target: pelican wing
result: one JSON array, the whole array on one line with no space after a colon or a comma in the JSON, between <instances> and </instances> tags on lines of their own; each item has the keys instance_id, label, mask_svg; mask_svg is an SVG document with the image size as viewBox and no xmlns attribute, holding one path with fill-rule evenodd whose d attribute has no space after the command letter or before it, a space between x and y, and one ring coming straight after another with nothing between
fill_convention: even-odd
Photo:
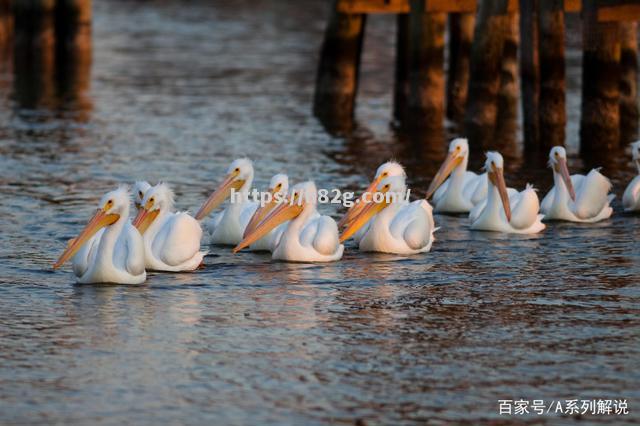
<instances>
[{"instance_id":1,"label":"pelican wing","mask_svg":"<svg viewBox=\"0 0 640 426\"><path fill-rule=\"evenodd\" d=\"M104 228L96 233L91 239L84 244L72 259L72 263L74 274L78 277L80 277L86 273L89 268L95 261L96 254L103 234L105 230Z\"/></svg>"},{"instance_id":2,"label":"pelican wing","mask_svg":"<svg viewBox=\"0 0 640 426\"><path fill-rule=\"evenodd\" d=\"M411 203L400 209L391 222L389 230L393 237L404 240L408 247L414 250L420 250L429 246L433 240L434 224L432 212L432 207L424 200L419 200Z\"/></svg>"},{"instance_id":3,"label":"pelican wing","mask_svg":"<svg viewBox=\"0 0 640 426\"><path fill-rule=\"evenodd\" d=\"M593 168L588 175L581 180L579 185L576 185L576 200L571 209L578 218L585 219L591 218L597 216L606 207L608 207L609 201L608 193L612 186L609 180L597 170Z\"/></svg>"},{"instance_id":4,"label":"pelican wing","mask_svg":"<svg viewBox=\"0 0 640 426\"><path fill-rule=\"evenodd\" d=\"M525 229L530 227L538 218L540 206L538 195L533 187L527 184L527 188L521 192L510 197L510 201L513 206L510 224L517 229Z\"/></svg>"},{"instance_id":5,"label":"pelican wing","mask_svg":"<svg viewBox=\"0 0 640 426\"><path fill-rule=\"evenodd\" d=\"M625 190L622 200L623 206L626 211L631 211L640 209L640 174L631 181Z\"/></svg>"},{"instance_id":6,"label":"pelican wing","mask_svg":"<svg viewBox=\"0 0 640 426\"><path fill-rule=\"evenodd\" d=\"M119 268L125 270L132 275L137 276L145 272L145 264L144 245L142 237L136 228L131 225L131 223L126 223L123 233L119 239L114 252L114 265Z\"/></svg>"},{"instance_id":7,"label":"pelican wing","mask_svg":"<svg viewBox=\"0 0 640 426\"><path fill-rule=\"evenodd\" d=\"M300 236L300 244L307 247L311 246L318 253L325 255L330 255L334 254L340 245L338 228L335 220L328 216L319 216L308 223L303 229Z\"/></svg>"},{"instance_id":8,"label":"pelican wing","mask_svg":"<svg viewBox=\"0 0 640 426\"><path fill-rule=\"evenodd\" d=\"M200 245L202 236L202 229L199 223L192 217L186 213L174 213L165 222L152 243L151 248L155 256L167 265L174 266L180 265L192 258L197 254L200 249Z\"/></svg>"}]
</instances>

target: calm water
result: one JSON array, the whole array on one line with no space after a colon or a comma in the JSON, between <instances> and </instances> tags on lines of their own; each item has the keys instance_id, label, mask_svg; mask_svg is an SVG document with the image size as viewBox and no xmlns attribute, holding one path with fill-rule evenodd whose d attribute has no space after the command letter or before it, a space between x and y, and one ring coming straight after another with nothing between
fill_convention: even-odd
<instances>
[{"instance_id":1,"label":"calm water","mask_svg":"<svg viewBox=\"0 0 640 426\"><path fill-rule=\"evenodd\" d=\"M164 179L174 184L180 208L196 209L232 159L249 154L256 162L258 186L263 188L271 175L284 170L296 181L312 178L323 188L361 189L378 164L392 156L407 164L414 193L423 193L442 156L389 129L393 54L393 17L376 17L369 21L355 131L347 137L330 136L309 113L316 62L327 10L324 3L264 1L213 6L201 1L181 9L182 2L95 2L92 76L81 75L62 88L44 78L27 84L5 63L1 74L0 147L0 423L120 424L124 423L317 424L358 422L376 424L526 421L532 423L640 423L640 247L637 242L640 217L621 214L618 202L614 218L597 225L552 224L542 235L518 237L469 232L465 217L437 217L438 239L431 254L408 258L362 255L350 245L342 262L326 265L273 264L267 256L212 248L204 269L192 274L151 274L143 287L76 285L69 267L52 273L51 264L88 218L100 196L120 182ZM630 413L627 417L591 417L533 416L505 419L498 416L498 399L628 399ZM507 157L507 181L515 187L530 181L545 191L552 180L544 158L524 158L516 147ZM569 143L572 169L583 170L596 163L576 157L580 52L569 50ZM624 151L597 160L612 179L619 199L632 171ZM323 212L337 216L339 209L323 205ZM472 166L477 169L483 158L475 156Z\"/></svg>"}]
</instances>

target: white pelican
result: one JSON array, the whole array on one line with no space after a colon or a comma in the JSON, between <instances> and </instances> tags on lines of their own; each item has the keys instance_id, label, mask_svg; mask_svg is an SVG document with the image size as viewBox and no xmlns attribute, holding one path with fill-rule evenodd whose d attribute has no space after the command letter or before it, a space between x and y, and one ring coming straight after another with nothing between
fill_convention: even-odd
<instances>
[{"instance_id":1,"label":"white pelican","mask_svg":"<svg viewBox=\"0 0 640 426\"><path fill-rule=\"evenodd\" d=\"M280 224L289 221L279 241L273 251L272 259L296 262L327 262L339 260L342 256L344 247L339 240L337 223L330 216L321 216L316 214L317 200L317 190L315 184L310 181L295 185L289 198L280 204L233 249L234 253L254 243Z\"/></svg>"},{"instance_id":2,"label":"white pelican","mask_svg":"<svg viewBox=\"0 0 640 426\"><path fill-rule=\"evenodd\" d=\"M211 211L224 202L227 198L231 197L230 203L224 211L215 215L212 220L205 224L211 234L211 242L215 244L236 245L242 240L244 230L259 204L248 200L249 192L253 181L254 173L252 162L248 159L237 159L228 167L227 174L224 180L205 202L195 216L196 220L200 220L209 215Z\"/></svg>"},{"instance_id":3,"label":"white pelican","mask_svg":"<svg viewBox=\"0 0 640 426\"><path fill-rule=\"evenodd\" d=\"M141 284L147 279L144 264L144 247L142 237L128 220L129 210L129 195L126 187L121 187L116 190L108 193L102 198L96 213L76 239L71 240L66 249L55 264L53 268L58 268L74 256L74 271L80 283L98 283ZM101 228L105 228L101 236L95 240L92 246L85 249L84 255L78 257L80 250Z\"/></svg>"},{"instance_id":4,"label":"white pelican","mask_svg":"<svg viewBox=\"0 0 640 426\"><path fill-rule=\"evenodd\" d=\"M638 170L638 175L633 179L631 181L625 190L622 201L625 212L640 211L640 141L637 141L631 144L632 150L632 158Z\"/></svg>"},{"instance_id":5,"label":"white pelican","mask_svg":"<svg viewBox=\"0 0 640 426\"><path fill-rule=\"evenodd\" d=\"M394 161L388 161L379 166L373 179L367 188L359 198L355 200L353 205L348 209L345 215L338 223L338 228L344 228L348 226L356 216L358 216L360 213L371 200L371 196L375 191L381 181L386 178L396 176L406 178L406 173L402 165ZM368 228L369 224L365 223L353 236L355 242L359 243L360 239L364 236Z\"/></svg>"},{"instance_id":6,"label":"white pelican","mask_svg":"<svg viewBox=\"0 0 640 426\"><path fill-rule=\"evenodd\" d=\"M488 184L486 173L479 175L467 170L469 155L469 146L466 138L456 138L450 143L447 157L434 177L427 191L427 201L433 194L434 209L435 213L468 213L475 206L487 197L488 189Z\"/></svg>"},{"instance_id":7,"label":"white pelican","mask_svg":"<svg viewBox=\"0 0 640 426\"><path fill-rule=\"evenodd\" d=\"M264 205L258 208L253 215L246 226L243 234L243 238L247 236L273 209L278 203L284 200L289 190L289 182L287 174L275 174L270 181L268 193L270 194L270 199L265 201ZM253 251L273 251L283 232L286 227L285 222L274 229L262 238L251 245L249 249Z\"/></svg>"},{"instance_id":8,"label":"white pelican","mask_svg":"<svg viewBox=\"0 0 640 426\"><path fill-rule=\"evenodd\" d=\"M471 229L478 230L512 233L528 234L537 233L546 228L541 221L544 216L539 214L539 200L534 188L528 184L524 191L509 196L504 179L503 170L503 158L498 152L488 152L485 167L487 171L488 187L488 195L482 209L476 216L470 214L471 224Z\"/></svg>"},{"instance_id":9,"label":"white pelican","mask_svg":"<svg viewBox=\"0 0 640 426\"><path fill-rule=\"evenodd\" d=\"M586 176L577 174L570 176L567 165L566 152L563 147L557 146L551 149L549 156L549 166L553 169L554 186L542 200L541 209L545 216L545 219L592 223L609 218L613 211L609 204L615 196L608 194L611 188L611 182L596 169L591 170Z\"/></svg>"},{"instance_id":10,"label":"white pelican","mask_svg":"<svg viewBox=\"0 0 640 426\"><path fill-rule=\"evenodd\" d=\"M206 252L200 251L200 244L202 236L202 230L199 222L185 212L173 212L174 195L170 188L165 183L159 183L147 191L142 203L142 207L134 220L133 224L143 236L145 255L145 265L148 270L177 272L194 270L202 264Z\"/></svg>"},{"instance_id":11,"label":"white pelican","mask_svg":"<svg viewBox=\"0 0 640 426\"><path fill-rule=\"evenodd\" d=\"M359 250L407 255L430 251L434 238L435 228L431 205L424 199L408 203L405 200L407 190L404 176L394 176L383 179L375 190L382 196L368 204L343 232L339 240L344 241L352 236L360 227L369 222L369 227L359 242Z\"/></svg>"},{"instance_id":12,"label":"white pelican","mask_svg":"<svg viewBox=\"0 0 640 426\"><path fill-rule=\"evenodd\" d=\"M135 208L138 213L143 205L142 203L145 195L151 186L147 181L136 181L133 187L132 194Z\"/></svg>"}]
</instances>

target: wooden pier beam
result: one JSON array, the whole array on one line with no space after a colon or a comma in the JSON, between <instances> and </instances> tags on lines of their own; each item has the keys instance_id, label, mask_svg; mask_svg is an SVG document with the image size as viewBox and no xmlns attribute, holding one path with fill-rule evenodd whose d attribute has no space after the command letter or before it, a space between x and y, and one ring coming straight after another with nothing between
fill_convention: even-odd
<instances>
[{"instance_id":1,"label":"wooden pier beam","mask_svg":"<svg viewBox=\"0 0 640 426\"><path fill-rule=\"evenodd\" d=\"M638 105L638 27L636 22L624 22L620 24L621 36L621 52L620 65L621 69L620 92L620 142L624 145L638 139L638 121L640 117Z\"/></svg>"},{"instance_id":2,"label":"wooden pier beam","mask_svg":"<svg viewBox=\"0 0 640 426\"><path fill-rule=\"evenodd\" d=\"M469 89L464 123L465 133L469 140L472 148L476 149L492 145L492 139L495 133L497 118L497 101L500 84L500 72L504 42L508 26L507 0L485 0L480 2L471 53Z\"/></svg>"},{"instance_id":3,"label":"wooden pier beam","mask_svg":"<svg viewBox=\"0 0 640 426\"><path fill-rule=\"evenodd\" d=\"M566 108L565 93L566 88L565 79L565 45L564 0L538 0L539 60L540 74L539 115L540 125L539 124L540 149L546 151L555 145L565 145Z\"/></svg>"},{"instance_id":4,"label":"wooden pier beam","mask_svg":"<svg viewBox=\"0 0 640 426\"><path fill-rule=\"evenodd\" d=\"M333 128L343 128L351 126L355 105L355 98L357 93L359 69L366 18L365 14L347 14L338 12L334 2L332 9L321 50L315 89L313 112L326 126Z\"/></svg>"},{"instance_id":5,"label":"wooden pier beam","mask_svg":"<svg viewBox=\"0 0 640 426\"><path fill-rule=\"evenodd\" d=\"M396 126L400 125L406 121L407 115L409 91L409 14L397 14L396 37L396 49L395 70L394 91L393 114Z\"/></svg>"},{"instance_id":6,"label":"wooden pier beam","mask_svg":"<svg viewBox=\"0 0 640 426\"><path fill-rule=\"evenodd\" d=\"M525 149L530 151L538 149L539 141L539 104L540 82L539 56L538 43L538 20L537 16L538 6L538 0L520 0L520 29L521 49L520 58L522 103L523 119L523 128Z\"/></svg>"},{"instance_id":7,"label":"wooden pier beam","mask_svg":"<svg viewBox=\"0 0 640 426\"><path fill-rule=\"evenodd\" d=\"M475 13L451 13L448 18L449 40L448 70L447 75L447 84L446 88L447 92L446 113L449 119L456 122L460 122L464 119L465 106L467 101L468 87L470 68L470 55L473 38L475 22Z\"/></svg>"},{"instance_id":8,"label":"wooden pier beam","mask_svg":"<svg viewBox=\"0 0 640 426\"><path fill-rule=\"evenodd\" d=\"M92 0L56 0L55 14L56 22L56 42L58 45L68 49L76 49L91 50L91 34L92 12Z\"/></svg>"},{"instance_id":9,"label":"wooden pier beam","mask_svg":"<svg viewBox=\"0 0 640 426\"><path fill-rule=\"evenodd\" d=\"M619 24L615 22L598 22L597 0L584 0L582 13L583 21L582 99L580 131L581 150L586 153L608 150L619 145L620 139L620 111L619 104L620 92L619 88L620 78L620 54L621 50Z\"/></svg>"},{"instance_id":10,"label":"wooden pier beam","mask_svg":"<svg viewBox=\"0 0 640 426\"><path fill-rule=\"evenodd\" d=\"M410 90L409 95L408 124L409 128L417 128L433 130L443 129L445 90L444 65L444 39L446 19L446 13L433 13L426 11L424 0L411 0L411 11L409 15L410 40L409 57L409 84Z\"/></svg>"}]
</instances>

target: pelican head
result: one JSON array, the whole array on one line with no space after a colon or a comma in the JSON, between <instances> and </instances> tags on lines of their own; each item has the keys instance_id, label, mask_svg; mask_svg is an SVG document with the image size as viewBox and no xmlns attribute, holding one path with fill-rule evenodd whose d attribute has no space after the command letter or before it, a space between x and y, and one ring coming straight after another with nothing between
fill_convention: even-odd
<instances>
[{"instance_id":1,"label":"pelican head","mask_svg":"<svg viewBox=\"0 0 640 426\"><path fill-rule=\"evenodd\" d=\"M268 191L270 195L269 199L265 200L265 203L256 210L245 228L243 236L244 237L250 233L273 209L278 203L284 199L289 190L289 180L287 174L276 174L271 178Z\"/></svg>"},{"instance_id":2,"label":"pelican head","mask_svg":"<svg viewBox=\"0 0 640 426\"><path fill-rule=\"evenodd\" d=\"M363 194L347 212L345 216L339 221L338 226L340 227L347 226L352 219L360 213L366 203L364 201L364 194L366 194L374 192L382 180L388 177L399 177L406 178L406 173L402 165L394 161L389 161L379 166L373 179Z\"/></svg>"},{"instance_id":3,"label":"pelican head","mask_svg":"<svg viewBox=\"0 0 640 426\"><path fill-rule=\"evenodd\" d=\"M435 192L446 180L453 171L455 169L462 164L468 155L469 149L468 140L465 138L456 138L451 141L447 156L432 181L427 191L426 199L429 199Z\"/></svg>"},{"instance_id":4,"label":"pelican head","mask_svg":"<svg viewBox=\"0 0 640 426\"><path fill-rule=\"evenodd\" d=\"M54 269L60 267L68 260L73 257L82 246L94 235L101 229L115 223L122 217L127 217L129 213L129 194L126 186L122 186L104 195L100 201L96 212L79 235L75 238L69 241L65 250L53 266Z\"/></svg>"},{"instance_id":5,"label":"pelican head","mask_svg":"<svg viewBox=\"0 0 640 426\"><path fill-rule=\"evenodd\" d=\"M634 162L635 162L638 169L639 174L640 172L640 140L637 141L631 144L632 158Z\"/></svg>"},{"instance_id":6,"label":"pelican head","mask_svg":"<svg viewBox=\"0 0 640 426\"><path fill-rule=\"evenodd\" d=\"M227 169L227 173L223 181L213 193L208 198L199 210L195 217L198 221L210 214L210 212L224 202L231 194L233 190L238 191L242 189L246 186L250 186L252 182L254 173L252 162L248 159L242 158L233 161Z\"/></svg>"},{"instance_id":7,"label":"pelican head","mask_svg":"<svg viewBox=\"0 0 640 426\"><path fill-rule=\"evenodd\" d=\"M150 188L146 193L142 202L142 206L139 210L137 215L132 224L137 228L139 232L143 235L151 224L157 218L161 211L170 211L173 209L174 201L174 193L166 183L160 183L155 186Z\"/></svg>"},{"instance_id":8,"label":"pelican head","mask_svg":"<svg viewBox=\"0 0 640 426\"><path fill-rule=\"evenodd\" d=\"M352 220L344 230L340 237L340 242L343 242L352 236L374 216L394 202L403 198L406 192L405 176L391 176L384 179L379 183L374 192L369 203L368 202Z\"/></svg>"},{"instance_id":9,"label":"pelican head","mask_svg":"<svg viewBox=\"0 0 640 426\"><path fill-rule=\"evenodd\" d=\"M552 168L554 173L558 173L562 178L573 201L575 201L576 196L575 192L569 172L567 162L567 157L565 148L561 146L554 146L550 151L549 156L549 160L548 165Z\"/></svg>"},{"instance_id":10,"label":"pelican head","mask_svg":"<svg viewBox=\"0 0 640 426\"><path fill-rule=\"evenodd\" d=\"M511 212L510 203L504 177L504 161L502 155L497 152L488 152L486 155L487 158L484 166L488 176L489 182L498 189L508 223L511 219Z\"/></svg>"},{"instance_id":11,"label":"pelican head","mask_svg":"<svg viewBox=\"0 0 640 426\"><path fill-rule=\"evenodd\" d=\"M314 181L308 181L295 185L292 189L290 195L281 202L252 230L245 235L243 239L232 251L235 253L249 246L263 237L280 224L294 219L304 213L315 209L317 204L317 189Z\"/></svg>"},{"instance_id":12,"label":"pelican head","mask_svg":"<svg viewBox=\"0 0 640 426\"><path fill-rule=\"evenodd\" d=\"M135 181L133 188L132 193L134 204L138 212L142 208L144 196L151 186L147 181Z\"/></svg>"}]
</instances>

